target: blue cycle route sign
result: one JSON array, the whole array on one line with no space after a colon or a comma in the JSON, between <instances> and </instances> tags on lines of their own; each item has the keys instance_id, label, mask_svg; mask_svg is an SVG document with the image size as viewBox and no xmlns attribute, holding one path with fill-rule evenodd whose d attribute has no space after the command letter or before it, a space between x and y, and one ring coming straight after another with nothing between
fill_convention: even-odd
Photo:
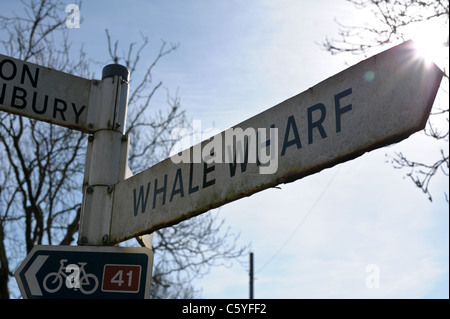
<instances>
[{"instance_id":1,"label":"blue cycle route sign","mask_svg":"<svg viewBox=\"0 0 450 319\"><path fill-rule=\"evenodd\" d=\"M153 252L150 248L123 247L64 246L35 246L16 271L15 276L23 297L29 299L99 299L103 298L140 299L149 298L153 257Z\"/></svg>"}]
</instances>

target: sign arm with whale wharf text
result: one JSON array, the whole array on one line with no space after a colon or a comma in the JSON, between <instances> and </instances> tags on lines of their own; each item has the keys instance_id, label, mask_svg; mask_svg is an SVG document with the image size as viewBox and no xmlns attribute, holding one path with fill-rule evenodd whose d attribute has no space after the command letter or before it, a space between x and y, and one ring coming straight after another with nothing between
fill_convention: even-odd
<instances>
[{"instance_id":1,"label":"sign arm with whale wharf text","mask_svg":"<svg viewBox=\"0 0 450 319\"><path fill-rule=\"evenodd\" d=\"M95 113L102 111L95 108L101 96L101 82L86 79L38 65L9 57L0 54L0 110L20 115L85 132L93 132L100 128L95 126Z\"/></svg>"},{"instance_id":2,"label":"sign arm with whale wharf text","mask_svg":"<svg viewBox=\"0 0 450 319\"><path fill-rule=\"evenodd\" d=\"M279 184L291 182L337 164L357 157L371 150L399 141L424 128L444 73L436 65L427 62L418 56L413 41L408 41L361 62L331 77L303 92L205 141L169 158L138 174L115 185L111 229L109 242L114 243L172 225L227 203ZM265 172L261 168L272 168Z\"/></svg>"}]
</instances>

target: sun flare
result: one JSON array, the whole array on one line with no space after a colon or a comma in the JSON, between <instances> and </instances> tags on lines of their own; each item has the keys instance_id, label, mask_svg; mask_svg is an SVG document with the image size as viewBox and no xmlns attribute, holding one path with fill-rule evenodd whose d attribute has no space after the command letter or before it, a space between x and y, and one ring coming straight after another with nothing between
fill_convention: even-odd
<instances>
[{"instance_id":1,"label":"sun flare","mask_svg":"<svg viewBox=\"0 0 450 319\"><path fill-rule=\"evenodd\" d=\"M417 50L418 55L419 55L427 61L436 63L438 66L443 67L442 65L446 60L448 62L448 30L446 33L442 28L438 28L424 24L407 33L411 36L410 37L415 43Z\"/></svg>"}]
</instances>

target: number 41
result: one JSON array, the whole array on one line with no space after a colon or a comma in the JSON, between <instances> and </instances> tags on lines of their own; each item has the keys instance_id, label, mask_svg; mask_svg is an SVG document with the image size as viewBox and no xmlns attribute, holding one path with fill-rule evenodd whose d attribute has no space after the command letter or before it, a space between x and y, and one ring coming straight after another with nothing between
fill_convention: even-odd
<instances>
[{"instance_id":1,"label":"number 41","mask_svg":"<svg viewBox=\"0 0 450 319\"><path fill-rule=\"evenodd\" d=\"M103 291L118 292L138 292L140 286L141 266L137 265L128 265L112 264L108 264L104 266L104 270L102 288Z\"/></svg>"},{"instance_id":2,"label":"number 41","mask_svg":"<svg viewBox=\"0 0 450 319\"><path fill-rule=\"evenodd\" d=\"M123 277L123 270L119 270L111 279L111 283L117 284L120 288L124 282ZM131 269L130 271L126 273L126 277L128 277L128 282L127 286L130 287L132 284L132 278L133 272Z\"/></svg>"}]
</instances>

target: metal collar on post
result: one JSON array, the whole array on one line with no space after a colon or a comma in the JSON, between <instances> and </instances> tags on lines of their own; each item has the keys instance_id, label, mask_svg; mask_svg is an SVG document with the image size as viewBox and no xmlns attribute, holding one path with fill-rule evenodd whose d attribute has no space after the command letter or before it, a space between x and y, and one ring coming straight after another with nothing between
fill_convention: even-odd
<instances>
[{"instance_id":1,"label":"metal collar on post","mask_svg":"<svg viewBox=\"0 0 450 319\"><path fill-rule=\"evenodd\" d=\"M125 66L118 64L110 64L106 66L105 66L102 71L102 80L108 77L120 76L124 80L128 82L129 80L129 70Z\"/></svg>"}]
</instances>

